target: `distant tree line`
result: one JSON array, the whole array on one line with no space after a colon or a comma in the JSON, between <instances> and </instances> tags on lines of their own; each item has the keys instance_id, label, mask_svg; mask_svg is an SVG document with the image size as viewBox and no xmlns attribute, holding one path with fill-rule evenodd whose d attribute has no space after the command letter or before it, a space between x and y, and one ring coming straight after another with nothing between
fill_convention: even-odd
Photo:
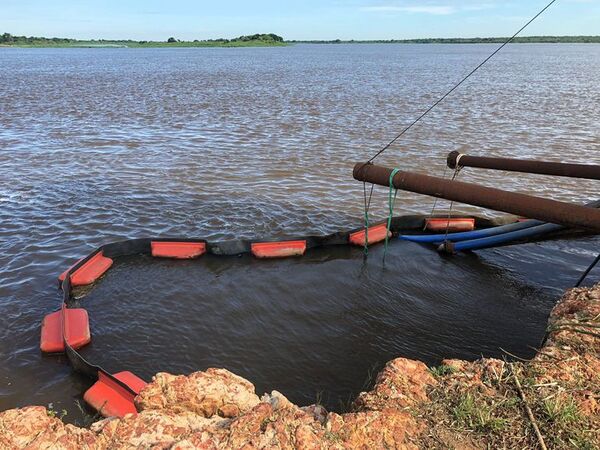
<instances>
[{"instance_id":1,"label":"distant tree line","mask_svg":"<svg viewBox=\"0 0 600 450\"><path fill-rule=\"evenodd\" d=\"M456 44L487 43L503 43L509 38L505 37L500 37L482 38L477 37L473 38L432 38L410 39L372 40L342 40L338 39L332 40L306 40L302 41L298 40L286 41L290 43L316 43L329 44L352 43L387 43L418 44ZM600 43L600 36L530 36L526 37L517 37L512 41L516 43Z\"/></svg>"},{"instance_id":2,"label":"distant tree line","mask_svg":"<svg viewBox=\"0 0 600 450\"><path fill-rule=\"evenodd\" d=\"M285 45L285 43L322 43L326 44L359 43L434 44L455 44L488 43L495 44L504 42L507 38L500 37L486 38L438 38L375 40L314 40L302 41L298 40L286 41L280 36L273 33L263 34L244 35L231 39L224 38L203 40L181 41L171 36L165 41L147 41L94 39L90 40L81 40L65 38L56 38L16 36L6 32L0 35L0 45L29 46L72 46L85 45L96 46L100 44L108 46L114 44L125 46L168 46L172 44L178 46L238 46L267 45ZM600 36L530 36L526 37L518 37L513 41L517 43L600 43Z\"/></svg>"},{"instance_id":3,"label":"distant tree line","mask_svg":"<svg viewBox=\"0 0 600 450\"><path fill-rule=\"evenodd\" d=\"M83 40L64 38L52 38L29 36L16 36L6 32L0 35L0 45L29 46L69 46L69 44L93 43L108 44L113 43L146 45L161 44L152 41L116 40L99 39ZM196 39L193 43L200 43L204 42L218 44L252 43L253 42L269 44L279 44L285 42L282 37L272 33L264 34L245 35L230 39L223 38L204 40L200 41ZM169 37L166 42L168 44L185 43L189 41L181 41L173 37Z\"/></svg>"},{"instance_id":4,"label":"distant tree line","mask_svg":"<svg viewBox=\"0 0 600 450\"><path fill-rule=\"evenodd\" d=\"M5 32L0 35L0 44L17 45L30 45L43 43L54 44L62 44L69 43L73 41L72 39L62 38L51 38L39 37L29 36L31 37L23 36L15 36Z\"/></svg>"},{"instance_id":5,"label":"distant tree line","mask_svg":"<svg viewBox=\"0 0 600 450\"><path fill-rule=\"evenodd\" d=\"M215 39L209 39L203 42L219 42L223 43L236 42L249 42L253 41L270 42L284 42L283 37L277 35L272 33L267 34L243 35L236 38L230 39L221 38ZM169 37L167 40L167 43L173 43L182 42L173 37ZM202 42L197 40L192 41L195 42Z\"/></svg>"},{"instance_id":6,"label":"distant tree line","mask_svg":"<svg viewBox=\"0 0 600 450\"><path fill-rule=\"evenodd\" d=\"M243 42L256 40L263 41L283 42L284 41L283 37L277 35L272 33L267 34L257 34L251 35L241 36L237 38L233 39L233 41L241 41Z\"/></svg>"}]
</instances>

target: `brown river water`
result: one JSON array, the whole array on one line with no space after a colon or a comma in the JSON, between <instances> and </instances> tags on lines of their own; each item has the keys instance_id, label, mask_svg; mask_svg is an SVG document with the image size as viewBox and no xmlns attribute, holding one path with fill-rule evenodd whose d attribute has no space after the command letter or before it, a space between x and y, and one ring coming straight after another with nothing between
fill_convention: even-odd
<instances>
[{"instance_id":1,"label":"brown river water","mask_svg":"<svg viewBox=\"0 0 600 450\"><path fill-rule=\"evenodd\" d=\"M90 381L72 372L64 357L39 354L40 319L60 304L56 276L72 262L100 245L125 238L177 235L217 240L329 233L360 226L362 219L362 186L350 176L354 163L369 157L495 48L487 45L299 45L283 48L198 49L0 49L0 410L32 403L68 411L66 420L84 424L90 412L77 406ZM300 405L319 401L340 411L386 361L399 356L421 359L433 366L445 357L504 356L502 349L523 357L531 356L543 335L548 314L563 289L571 286L600 248L600 239L591 237L502 248L444 259L429 247L394 240L384 267L377 247L365 264L360 249L313 250L303 259L262 262L246 257L207 257L195 262L156 261L146 257L123 257L83 301L90 314L93 342L81 353L112 371L131 370L148 380L157 371L183 373L223 366L253 381L259 393L276 388ZM476 154L600 164L600 45L523 45L509 46L377 161L382 164L442 176L446 154L453 150ZM461 179L562 200L584 202L599 198L598 182L472 170L461 173ZM428 213L434 201L426 197L400 192L395 214ZM384 218L387 190L375 189L372 217ZM457 211L496 214L457 204ZM447 202L439 202L437 211L447 211Z\"/></svg>"}]
</instances>

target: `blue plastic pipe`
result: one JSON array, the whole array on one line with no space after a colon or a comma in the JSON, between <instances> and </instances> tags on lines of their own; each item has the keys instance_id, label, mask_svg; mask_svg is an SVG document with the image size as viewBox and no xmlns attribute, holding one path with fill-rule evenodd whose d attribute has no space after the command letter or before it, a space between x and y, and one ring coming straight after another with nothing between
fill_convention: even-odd
<instances>
[{"instance_id":1,"label":"blue plastic pipe","mask_svg":"<svg viewBox=\"0 0 600 450\"><path fill-rule=\"evenodd\" d=\"M483 238L530 228L539 226L546 223L538 220L526 220L528 221L514 223L506 225L473 231L456 233L428 235L400 235L399 239L415 242L424 243L441 243L447 240L453 242L457 242L467 240Z\"/></svg>"},{"instance_id":2,"label":"blue plastic pipe","mask_svg":"<svg viewBox=\"0 0 600 450\"><path fill-rule=\"evenodd\" d=\"M565 227L555 224L550 224L546 223L541 225L519 230L482 238L462 241L454 243L452 247L453 251L477 250L497 246L513 241L540 236L548 233L564 229Z\"/></svg>"}]
</instances>

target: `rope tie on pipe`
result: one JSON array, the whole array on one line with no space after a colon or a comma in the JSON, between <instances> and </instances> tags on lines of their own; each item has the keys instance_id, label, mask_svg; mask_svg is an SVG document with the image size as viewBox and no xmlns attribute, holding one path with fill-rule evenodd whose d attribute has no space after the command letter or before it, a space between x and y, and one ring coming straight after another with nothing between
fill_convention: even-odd
<instances>
[{"instance_id":1,"label":"rope tie on pipe","mask_svg":"<svg viewBox=\"0 0 600 450\"><path fill-rule=\"evenodd\" d=\"M456 170L460 171L463 167L459 165L460 159L466 155L459 153L456 159L455 164L455 170L454 175L452 179L454 180L457 176ZM430 220L434 215L439 199L435 196L433 205L431 211L429 215ZM446 179L447 170L449 165L445 165L442 177L444 179ZM423 224L423 231L427 230L427 220L425 220Z\"/></svg>"},{"instance_id":2,"label":"rope tie on pipe","mask_svg":"<svg viewBox=\"0 0 600 450\"><path fill-rule=\"evenodd\" d=\"M433 218L438 202L438 197L434 197L434 200L432 208L429 215L429 219ZM446 178L448 167L449 166L445 165L442 177L445 181ZM423 220L423 226L422 231L425 231L427 228L427 220Z\"/></svg>"},{"instance_id":3,"label":"rope tie on pipe","mask_svg":"<svg viewBox=\"0 0 600 450\"><path fill-rule=\"evenodd\" d=\"M387 223L384 248L383 261L384 263L387 254L390 228L393 216L394 206L397 197L398 189L395 189L393 182L393 178L401 170L395 167L390 174L389 181L388 206L389 213Z\"/></svg>"},{"instance_id":4,"label":"rope tie on pipe","mask_svg":"<svg viewBox=\"0 0 600 450\"><path fill-rule=\"evenodd\" d=\"M364 211L365 233L364 250L363 250L365 259L368 255L368 239L369 217L369 211L373 193L374 188L374 184L371 184L370 192L368 196L367 195L366 180L363 184L364 206ZM365 169L365 177L368 170L368 168L372 164L368 163L363 166Z\"/></svg>"},{"instance_id":5,"label":"rope tie on pipe","mask_svg":"<svg viewBox=\"0 0 600 450\"><path fill-rule=\"evenodd\" d=\"M448 212L447 220L447 224L445 234L444 243L445 245L448 241L448 237L451 217L454 205L454 201L451 201ZM454 182L460 173L463 167L458 165L459 159L460 158L457 158L457 162L452 179Z\"/></svg>"},{"instance_id":6,"label":"rope tie on pipe","mask_svg":"<svg viewBox=\"0 0 600 450\"><path fill-rule=\"evenodd\" d=\"M461 153L459 153L456 158L455 163L455 168L457 168L461 167L460 164L460 159L465 155Z\"/></svg>"}]
</instances>

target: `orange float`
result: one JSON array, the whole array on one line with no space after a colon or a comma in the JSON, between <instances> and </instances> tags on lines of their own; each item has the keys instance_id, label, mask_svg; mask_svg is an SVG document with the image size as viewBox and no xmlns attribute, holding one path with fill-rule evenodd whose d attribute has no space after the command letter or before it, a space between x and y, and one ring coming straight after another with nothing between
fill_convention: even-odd
<instances>
[{"instance_id":1,"label":"orange float","mask_svg":"<svg viewBox=\"0 0 600 450\"><path fill-rule=\"evenodd\" d=\"M388 238L392 236L392 233L387 231L387 226L385 223L378 225L368 228L368 244L374 244L385 240L387 235ZM359 246L364 246L365 244L366 234L364 228L363 230L349 234L349 242L354 245Z\"/></svg>"},{"instance_id":2,"label":"orange float","mask_svg":"<svg viewBox=\"0 0 600 450\"><path fill-rule=\"evenodd\" d=\"M475 218L428 218L426 220L425 229L434 232L463 232L475 230Z\"/></svg>"},{"instance_id":3,"label":"orange float","mask_svg":"<svg viewBox=\"0 0 600 450\"><path fill-rule=\"evenodd\" d=\"M80 286L92 284L97 280L111 267L113 262L110 258L103 256L103 252L99 251L73 273L71 275L71 286ZM83 259L80 260L64 272L59 277L59 281L64 281L68 272Z\"/></svg>"},{"instance_id":4,"label":"orange float","mask_svg":"<svg viewBox=\"0 0 600 450\"><path fill-rule=\"evenodd\" d=\"M251 251L254 256L258 258L280 258L294 256L300 256L305 253L307 244L305 240L300 240L296 241L269 242L259 243L251 243Z\"/></svg>"},{"instance_id":5,"label":"orange float","mask_svg":"<svg viewBox=\"0 0 600 450\"><path fill-rule=\"evenodd\" d=\"M82 308L65 308L45 316L42 322L40 345L41 351L45 353L55 353L64 352L64 345L62 328L63 312L65 323L64 327L65 339L72 348L77 349L89 343L91 339L88 314L86 310Z\"/></svg>"},{"instance_id":6,"label":"orange float","mask_svg":"<svg viewBox=\"0 0 600 450\"><path fill-rule=\"evenodd\" d=\"M203 242L169 242L153 241L151 244L152 257L157 257L179 259L193 259L203 255L206 251L206 244Z\"/></svg>"},{"instance_id":7,"label":"orange float","mask_svg":"<svg viewBox=\"0 0 600 450\"><path fill-rule=\"evenodd\" d=\"M128 414L137 414L137 410L133 401L135 397L147 383L129 371L125 371L114 374L113 377L129 387L130 391L101 371L98 374L98 381L90 388L86 391L83 397L85 402L97 411L104 417L117 417L121 418Z\"/></svg>"}]
</instances>

